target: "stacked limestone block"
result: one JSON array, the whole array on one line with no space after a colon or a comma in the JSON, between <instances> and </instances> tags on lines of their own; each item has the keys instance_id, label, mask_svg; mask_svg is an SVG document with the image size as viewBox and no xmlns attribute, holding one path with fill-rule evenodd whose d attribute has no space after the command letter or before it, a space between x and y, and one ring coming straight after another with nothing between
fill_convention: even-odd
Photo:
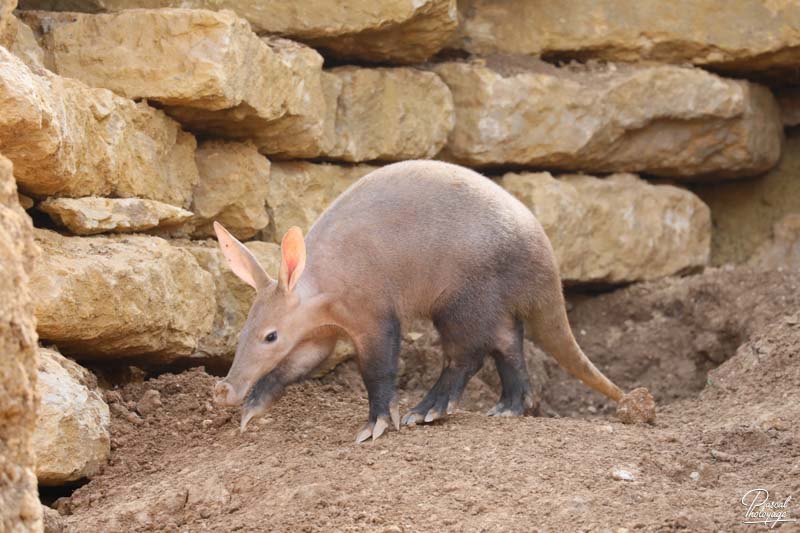
<instances>
[{"instance_id":1,"label":"stacked limestone block","mask_svg":"<svg viewBox=\"0 0 800 533\"><path fill-rule=\"evenodd\" d=\"M307 231L323 210L352 183L379 166L408 159L439 158L478 168L529 207L541 221L553 243L564 281L571 285L616 285L694 271L708 265L714 225L708 206L686 187L693 187L713 205L727 202L697 183L727 181L745 184L776 167L782 155L784 117L769 88L728 74L767 80L798 67L790 52L797 46L796 8L789 4L738 0L722 9L720 1L688 2L662 17L663 2L596 2L588 10L571 1L558 3L485 0L310 1L112 0L22 0L22 10L0 12L0 151L17 165L16 181L40 227L34 233L43 254L30 273L39 338L54 350L43 353L42 382L86 401L58 403L59 393L50 394L49 412L72 413L62 420L47 414L51 427L86 428L86 456L71 454L72 462L48 452L54 464L39 470L40 483L59 484L95 474L107 457L106 407L93 379L70 362L156 364L229 362L254 292L230 272L213 241L212 221L223 222L275 276L282 234L294 224ZM724 24L708 22L712 12L749 24L755 37L745 43ZM551 61L592 59L580 64Z\"/></svg>"},{"instance_id":2,"label":"stacked limestone block","mask_svg":"<svg viewBox=\"0 0 800 533\"><path fill-rule=\"evenodd\" d=\"M41 528L41 510L38 502L35 471L35 451L32 440L35 425L37 404L36 345L37 339L33 305L36 295L29 289L29 278L38 251L33 239L31 222L18 203L17 191L12 172L12 164L0 155L0 318L0 422L0 530L11 532L35 531Z\"/></svg>"}]
</instances>

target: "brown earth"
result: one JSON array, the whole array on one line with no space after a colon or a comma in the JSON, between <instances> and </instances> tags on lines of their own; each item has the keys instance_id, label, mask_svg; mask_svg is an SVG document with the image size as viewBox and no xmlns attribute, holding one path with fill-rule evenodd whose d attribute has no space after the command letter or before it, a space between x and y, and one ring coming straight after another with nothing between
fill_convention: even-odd
<instances>
[{"instance_id":1,"label":"brown earth","mask_svg":"<svg viewBox=\"0 0 800 533\"><path fill-rule=\"evenodd\" d=\"M696 276L645 283L601 295L572 295L570 317L580 343L599 367L626 389L646 385L660 403L656 426L626 426L614 419L605 400L570 378L530 345L528 351L532 380L541 399L541 417L494 419L481 414L496 401L497 378L490 364L470 383L461 411L439 424L402 429L371 443L355 445L353 439L367 413L366 395L353 363L345 363L327 377L298 385L243 434L238 431L238 411L213 407L210 392L215 378L198 369L141 380L107 393L113 415L111 464L90 482L57 503L68 531L162 530L167 531L628 531L622 527L644 531L745 531L742 497L750 489L767 488L773 501L800 495L800 365L796 364L800 345L800 273L715 269ZM405 341L401 371L401 410L410 407L432 383L440 367L438 349L428 328L415 327ZM800 505L791 500L788 516L800 518ZM781 530L796 530L797 524L788 523Z\"/></svg>"}]
</instances>

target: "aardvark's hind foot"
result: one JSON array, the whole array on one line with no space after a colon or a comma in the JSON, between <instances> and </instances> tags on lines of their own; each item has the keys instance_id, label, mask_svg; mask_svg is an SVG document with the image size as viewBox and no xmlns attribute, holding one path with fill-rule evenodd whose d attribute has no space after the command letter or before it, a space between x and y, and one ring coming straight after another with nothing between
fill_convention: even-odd
<instances>
[{"instance_id":1,"label":"aardvark's hind foot","mask_svg":"<svg viewBox=\"0 0 800 533\"><path fill-rule=\"evenodd\" d=\"M525 393L513 396L509 398L501 398L496 405L487 412L487 416L504 417L508 417L523 416L532 412L534 408L535 404L533 397L530 391L526 391Z\"/></svg>"},{"instance_id":2,"label":"aardvark's hind foot","mask_svg":"<svg viewBox=\"0 0 800 533\"><path fill-rule=\"evenodd\" d=\"M457 403L449 400L449 395L435 395L431 398L426 398L416 406L409 411L402 419L402 425L411 426L424 423L429 423L446 418L447 415L454 413L457 408Z\"/></svg>"}]
</instances>

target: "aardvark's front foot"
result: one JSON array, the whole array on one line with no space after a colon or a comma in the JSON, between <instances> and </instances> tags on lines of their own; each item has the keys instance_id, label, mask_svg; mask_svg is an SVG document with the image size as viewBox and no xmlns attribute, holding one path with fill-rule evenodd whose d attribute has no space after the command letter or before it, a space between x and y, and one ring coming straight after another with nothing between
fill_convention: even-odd
<instances>
[{"instance_id":1,"label":"aardvark's front foot","mask_svg":"<svg viewBox=\"0 0 800 533\"><path fill-rule=\"evenodd\" d=\"M399 430L400 421L399 412L399 408L396 402L392 402L387 412L379 415L374 415L370 414L370 418L357 435L356 439L356 443L362 443L371 437L373 441L379 438L388 428L392 427L396 430Z\"/></svg>"}]
</instances>

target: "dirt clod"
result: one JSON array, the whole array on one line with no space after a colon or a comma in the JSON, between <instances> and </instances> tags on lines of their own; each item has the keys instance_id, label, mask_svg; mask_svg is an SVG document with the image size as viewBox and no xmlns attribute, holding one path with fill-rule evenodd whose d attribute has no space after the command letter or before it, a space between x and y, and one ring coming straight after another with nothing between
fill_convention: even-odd
<instances>
[{"instance_id":1,"label":"dirt clod","mask_svg":"<svg viewBox=\"0 0 800 533\"><path fill-rule=\"evenodd\" d=\"M656 416L656 407L654 399L648 390L643 387L639 387L624 395L618 404L616 415L619 420L625 424L638 424L642 423L655 424Z\"/></svg>"}]
</instances>

